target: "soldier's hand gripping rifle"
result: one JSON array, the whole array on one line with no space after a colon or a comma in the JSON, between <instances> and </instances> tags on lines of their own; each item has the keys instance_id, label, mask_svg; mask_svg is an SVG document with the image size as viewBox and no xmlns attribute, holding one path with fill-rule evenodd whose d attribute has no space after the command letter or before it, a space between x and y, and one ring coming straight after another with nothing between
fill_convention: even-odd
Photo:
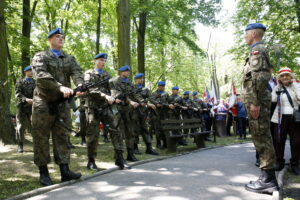
<instances>
[{"instance_id":1,"label":"soldier's hand gripping rifle","mask_svg":"<svg viewBox=\"0 0 300 200\"><path fill-rule=\"evenodd\" d=\"M79 86L74 89L73 90L73 94L68 97L70 98L64 98L62 94L61 98L60 98L57 103L59 104L60 103L64 102L66 100L71 101L72 98L75 97L77 92L82 92L80 93L87 92L90 88L94 88L92 87L103 85L108 83L109 79L110 78L105 78L107 79L104 79L100 81L93 83L85 83Z\"/></svg>"}]
</instances>

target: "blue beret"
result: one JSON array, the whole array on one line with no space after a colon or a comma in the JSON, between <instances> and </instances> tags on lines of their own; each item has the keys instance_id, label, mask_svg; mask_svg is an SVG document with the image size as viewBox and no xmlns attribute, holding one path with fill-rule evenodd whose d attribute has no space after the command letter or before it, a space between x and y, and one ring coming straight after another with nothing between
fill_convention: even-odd
<instances>
[{"instance_id":1,"label":"blue beret","mask_svg":"<svg viewBox=\"0 0 300 200\"><path fill-rule=\"evenodd\" d=\"M95 59L102 58L107 59L108 55L107 53L101 53L97 54L94 58Z\"/></svg>"},{"instance_id":2,"label":"blue beret","mask_svg":"<svg viewBox=\"0 0 300 200\"><path fill-rule=\"evenodd\" d=\"M139 73L133 78L138 79L144 77L144 73Z\"/></svg>"},{"instance_id":3,"label":"blue beret","mask_svg":"<svg viewBox=\"0 0 300 200\"><path fill-rule=\"evenodd\" d=\"M120 73L121 72L128 71L130 71L130 66L126 65L119 68Z\"/></svg>"},{"instance_id":4,"label":"blue beret","mask_svg":"<svg viewBox=\"0 0 300 200\"><path fill-rule=\"evenodd\" d=\"M245 30L246 31L254 29L264 29L262 30L266 31L266 26L260 23L251 23L253 24L248 24Z\"/></svg>"},{"instance_id":5,"label":"blue beret","mask_svg":"<svg viewBox=\"0 0 300 200\"><path fill-rule=\"evenodd\" d=\"M54 29L48 33L48 37L49 39L52 35L57 34L64 34L62 30L60 29L62 28L57 28L55 29Z\"/></svg>"},{"instance_id":6,"label":"blue beret","mask_svg":"<svg viewBox=\"0 0 300 200\"><path fill-rule=\"evenodd\" d=\"M179 90L179 87L178 86L174 86L173 88L172 86L172 90Z\"/></svg>"},{"instance_id":7,"label":"blue beret","mask_svg":"<svg viewBox=\"0 0 300 200\"><path fill-rule=\"evenodd\" d=\"M189 95L191 93L188 91L186 91L182 94L185 95Z\"/></svg>"},{"instance_id":8,"label":"blue beret","mask_svg":"<svg viewBox=\"0 0 300 200\"><path fill-rule=\"evenodd\" d=\"M199 93L196 91L195 91L191 94L194 96L195 96Z\"/></svg>"},{"instance_id":9,"label":"blue beret","mask_svg":"<svg viewBox=\"0 0 300 200\"><path fill-rule=\"evenodd\" d=\"M165 86L165 84L166 86L165 81L159 81L158 84L158 86Z\"/></svg>"},{"instance_id":10,"label":"blue beret","mask_svg":"<svg viewBox=\"0 0 300 200\"><path fill-rule=\"evenodd\" d=\"M23 71L25 72L31 70L32 70L32 66L28 66L26 67L25 67Z\"/></svg>"}]
</instances>

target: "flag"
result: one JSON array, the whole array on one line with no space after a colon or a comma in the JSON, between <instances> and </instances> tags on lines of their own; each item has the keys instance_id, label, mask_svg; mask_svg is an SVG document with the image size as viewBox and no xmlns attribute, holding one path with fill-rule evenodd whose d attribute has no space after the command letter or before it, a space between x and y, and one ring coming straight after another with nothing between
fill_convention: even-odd
<instances>
[{"instance_id":1,"label":"flag","mask_svg":"<svg viewBox=\"0 0 300 200\"><path fill-rule=\"evenodd\" d=\"M229 108L232 108L236 103L236 89L234 83L232 82L230 93L229 102L228 101L229 105Z\"/></svg>"},{"instance_id":2,"label":"flag","mask_svg":"<svg viewBox=\"0 0 300 200\"><path fill-rule=\"evenodd\" d=\"M206 99L210 100L210 95L207 87L206 86L203 96L203 98L208 98Z\"/></svg>"},{"instance_id":3,"label":"flag","mask_svg":"<svg viewBox=\"0 0 300 200\"><path fill-rule=\"evenodd\" d=\"M211 81L211 86L212 92L211 101L213 105L214 105L218 104L218 100L216 92L215 85L213 81Z\"/></svg>"}]
</instances>

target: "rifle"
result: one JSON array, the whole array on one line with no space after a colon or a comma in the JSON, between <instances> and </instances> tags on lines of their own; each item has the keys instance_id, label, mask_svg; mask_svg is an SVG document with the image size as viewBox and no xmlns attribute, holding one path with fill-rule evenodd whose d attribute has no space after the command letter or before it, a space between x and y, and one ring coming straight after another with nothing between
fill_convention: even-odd
<instances>
[{"instance_id":1,"label":"rifle","mask_svg":"<svg viewBox=\"0 0 300 200\"><path fill-rule=\"evenodd\" d=\"M89 89L94 87L97 86L103 85L108 83L109 78L106 78L106 79L93 83L85 83L80 86L79 86L74 89L73 90L73 94L68 98L64 98L61 94L61 96L57 102L54 103L58 103L58 104L63 102L67 100L70 102L72 98L74 98L77 92L85 92L89 90Z\"/></svg>"}]
</instances>

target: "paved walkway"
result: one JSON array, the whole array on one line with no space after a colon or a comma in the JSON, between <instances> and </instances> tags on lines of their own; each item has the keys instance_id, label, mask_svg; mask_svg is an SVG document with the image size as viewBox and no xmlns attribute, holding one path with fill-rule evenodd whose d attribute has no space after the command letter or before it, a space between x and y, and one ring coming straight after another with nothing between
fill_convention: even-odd
<instances>
[{"instance_id":1,"label":"paved walkway","mask_svg":"<svg viewBox=\"0 0 300 200\"><path fill-rule=\"evenodd\" d=\"M121 171L120 170L68 186L31 198L31 200L40 200L45 199L64 200L68 199L75 200L110 200L114 199L119 200L269 200L273 197L269 195L263 195L249 192L244 189L244 185L251 180L256 180L261 170L254 166L255 158L255 151L252 144L248 143L201 151L169 159L143 164L135 167L131 170ZM290 153L286 150L288 159Z\"/></svg>"}]
</instances>

